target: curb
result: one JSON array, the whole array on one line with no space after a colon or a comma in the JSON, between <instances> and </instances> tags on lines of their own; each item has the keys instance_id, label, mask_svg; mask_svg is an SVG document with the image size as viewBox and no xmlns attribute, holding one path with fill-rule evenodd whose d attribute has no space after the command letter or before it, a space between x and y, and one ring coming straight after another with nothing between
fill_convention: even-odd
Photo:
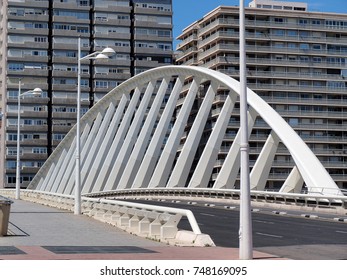
<instances>
[{"instance_id":1,"label":"curb","mask_svg":"<svg viewBox=\"0 0 347 280\"><path fill-rule=\"evenodd\" d=\"M335 221L342 222L347 222L347 219L345 218L334 218Z\"/></svg>"},{"instance_id":2,"label":"curb","mask_svg":"<svg viewBox=\"0 0 347 280\"><path fill-rule=\"evenodd\" d=\"M318 216L317 215L305 214L301 214L301 218L302 217L314 219L318 218Z\"/></svg>"}]
</instances>

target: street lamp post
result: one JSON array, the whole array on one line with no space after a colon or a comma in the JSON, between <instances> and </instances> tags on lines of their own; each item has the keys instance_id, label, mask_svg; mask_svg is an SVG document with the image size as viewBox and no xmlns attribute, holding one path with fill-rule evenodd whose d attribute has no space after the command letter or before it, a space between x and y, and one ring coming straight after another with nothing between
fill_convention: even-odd
<instances>
[{"instance_id":1,"label":"street lamp post","mask_svg":"<svg viewBox=\"0 0 347 280\"><path fill-rule=\"evenodd\" d=\"M78 41L78 66L77 95L77 107L76 138L76 153L75 158L76 162L75 173L75 192L74 215L81 215L81 194L80 171L80 111L81 103L80 105L81 97L81 61L86 60L90 60L107 59L116 52L113 49L108 47L102 50L103 51L94 52L86 56L81 57L81 39L79 36Z\"/></svg>"},{"instance_id":2,"label":"street lamp post","mask_svg":"<svg viewBox=\"0 0 347 280\"><path fill-rule=\"evenodd\" d=\"M240 127L241 133L240 154L241 160L240 167L241 165L240 180L240 217L239 240L239 258L245 260L253 258L252 231L251 213L250 192L249 158L248 127L247 106L247 93L246 60L246 53L245 46L246 42L245 37L245 15L244 0L240 0L239 8L240 22L239 21L240 29L240 70Z\"/></svg>"},{"instance_id":3,"label":"street lamp post","mask_svg":"<svg viewBox=\"0 0 347 280\"><path fill-rule=\"evenodd\" d=\"M16 199L20 199L20 122L21 116L20 118L21 112L21 108L20 101L21 97L28 96L26 95L38 96L42 94L42 90L40 88L36 88L33 90L27 91L23 93L21 93L21 80L19 80L18 91L18 103L17 124L17 149L16 170L16 190L15 197Z\"/></svg>"}]
</instances>

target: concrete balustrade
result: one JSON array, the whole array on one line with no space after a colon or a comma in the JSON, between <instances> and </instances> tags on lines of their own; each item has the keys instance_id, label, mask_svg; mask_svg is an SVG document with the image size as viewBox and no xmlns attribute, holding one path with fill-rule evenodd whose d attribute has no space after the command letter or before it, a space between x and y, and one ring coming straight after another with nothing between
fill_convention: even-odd
<instances>
[{"instance_id":1,"label":"concrete balustrade","mask_svg":"<svg viewBox=\"0 0 347 280\"><path fill-rule=\"evenodd\" d=\"M88 216L122 229L133 234L171 244L178 245L203 246L214 246L214 243L208 235L202 234L192 212L189 210L174 208L127 202L128 201L122 201L82 197L82 213ZM74 205L74 196L28 190L21 190L21 199L69 211L73 211ZM192 231L182 231L178 229L178 225L183 215L187 218L191 226ZM0 193L5 194L9 197L14 197L15 190L6 190L0 190Z\"/></svg>"}]
</instances>

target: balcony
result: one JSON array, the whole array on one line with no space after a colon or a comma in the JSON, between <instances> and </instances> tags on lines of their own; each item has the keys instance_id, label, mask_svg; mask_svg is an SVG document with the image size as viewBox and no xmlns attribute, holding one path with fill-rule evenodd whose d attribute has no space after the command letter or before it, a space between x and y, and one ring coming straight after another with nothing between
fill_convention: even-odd
<instances>
[{"instance_id":1,"label":"balcony","mask_svg":"<svg viewBox=\"0 0 347 280\"><path fill-rule=\"evenodd\" d=\"M252 89L256 91L262 90L263 91L284 91L299 92L304 93L302 92L323 93L344 93L346 92L346 88L336 88L324 86L317 86L301 85L279 84L265 84L256 83L258 84L248 83L247 86Z\"/></svg>"},{"instance_id":2,"label":"balcony","mask_svg":"<svg viewBox=\"0 0 347 280\"><path fill-rule=\"evenodd\" d=\"M185 39L180 42L177 46L177 50L181 49L183 47L188 44L190 44L194 41L197 41L198 39L198 38L197 34L193 34L191 35Z\"/></svg>"},{"instance_id":3,"label":"balcony","mask_svg":"<svg viewBox=\"0 0 347 280\"><path fill-rule=\"evenodd\" d=\"M267 103L274 104L291 104L306 105L310 105L314 104L317 105L336 106L343 107L347 107L347 100L339 98L337 99L329 99L325 97L323 98L304 98L276 97L261 96Z\"/></svg>"},{"instance_id":4,"label":"balcony","mask_svg":"<svg viewBox=\"0 0 347 280\"><path fill-rule=\"evenodd\" d=\"M21 132L29 132L33 133L38 132L47 132L48 128L48 126L46 125L21 125L20 128ZM16 132L17 130L17 126L15 125L16 126L10 125L12 126L7 126L7 131L10 132Z\"/></svg>"},{"instance_id":5,"label":"balcony","mask_svg":"<svg viewBox=\"0 0 347 280\"><path fill-rule=\"evenodd\" d=\"M52 118L55 119L76 119L77 114L75 113L58 112L53 112L52 114Z\"/></svg>"},{"instance_id":6,"label":"balcony","mask_svg":"<svg viewBox=\"0 0 347 280\"><path fill-rule=\"evenodd\" d=\"M27 35L31 35L35 34L37 36L41 35L42 36L48 36L48 29L46 28L29 28L17 29L9 28L8 31L8 35L15 34Z\"/></svg>"},{"instance_id":7,"label":"balcony","mask_svg":"<svg viewBox=\"0 0 347 280\"><path fill-rule=\"evenodd\" d=\"M328 62L314 63L309 61L291 60L285 59L263 58L247 58L247 65L264 66L286 66L305 67L328 68L343 68L347 67L347 63L342 63L334 62L336 63ZM239 63L239 58L235 57L217 57L217 58L210 60L206 62L201 62L201 66L208 68L211 68L219 64L223 64L238 65ZM198 61L201 61L200 56Z\"/></svg>"},{"instance_id":8,"label":"balcony","mask_svg":"<svg viewBox=\"0 0 347 280\"><path fill-rule=\"evenodd\" d=\"M246 18L245 24L247 29L248 28L260 27L265 28L281 28L285 29L292 28L301 30L324 31L331 31L335 30L342 31L347 31L347 26L331 26L324 24L316 25L318 24L302 24L298 22L297 23L285 22L266 21L258 20L247 20ZM220 26L232 26L239 27L239 19L217 19L212 22L200 30L199 34L202 35L208 32L214 28ZM266 11L258 9L258 12L263 13L267 15ZM238 9L234 14L238 16ZM247 17L247 12L246 15Z\"/></svg>"}]
</instances>

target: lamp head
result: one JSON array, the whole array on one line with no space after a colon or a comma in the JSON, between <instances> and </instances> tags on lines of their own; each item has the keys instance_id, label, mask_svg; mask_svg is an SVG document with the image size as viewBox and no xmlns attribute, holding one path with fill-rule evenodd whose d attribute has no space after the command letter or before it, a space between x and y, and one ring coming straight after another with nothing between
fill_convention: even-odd
<instances>
[{"instance_id":1,"label":"lamp head","mask_svg":"<svg viewBox=\"0 0 347 280\"><path fill-rule=\"evenodd\" d=\"M101 54L108 56L111 56L115 54L115 52L112 48L108 47L106 47L106 48L102 50Z\"/></svg>"},{"instance_id":2,"label":"lamp head","mask_svg":"<svg viewBox=\"0 0 347 280\"><path fill-rule=\"evenodd\" d=\"M32 91L32 95L36 96L40 96L42 93L42 89L40 88L36 88Z\"/></svg>"},{"instance_id":3,"label":"lamp head","mask_svg":"<svg viewBox=\"0 0 347 280\"><path fill-rule=\"evenodd\" d=\"M98 53L100 54L96 55L94 59L96 60L103 59L107 59L110 57L102 53Z\"/></svg>"},{"instance_id":4,"label":"lamp head","mask_svg":"<svg viewBox=\"0 0 347 280\"><path fill-rule=\"evenodd\" d=\"M19 97L26 96L36 96L36 97L41 95L42 93L42 92L41 88L36 88L33 90L27 91L19 95Z\"/></svg>"}]
</instances>

